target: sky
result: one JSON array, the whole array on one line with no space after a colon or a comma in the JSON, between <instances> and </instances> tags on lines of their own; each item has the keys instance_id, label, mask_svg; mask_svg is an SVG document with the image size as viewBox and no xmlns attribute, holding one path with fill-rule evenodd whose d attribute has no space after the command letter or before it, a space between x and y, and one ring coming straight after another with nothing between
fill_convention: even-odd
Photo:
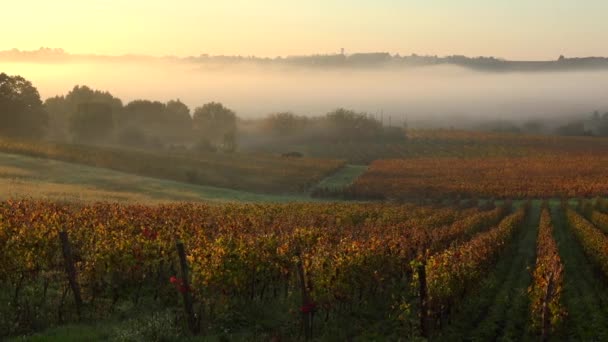
<instances>
[{"instance_id":1,"label":"sky","mask_svg":"<svg viewBox=\"0 0 608 342\"><path fill-rule=\"evenodd\" d=\"M150 0L2 0L3 17L0 21L0 49L32 50L41 47L62 48L71 53L89 53L115 55L128 54L194 56L206 53L214 55L252 55L269 57L339 52L342 47L348 53L379 51L402 54L492 56L518 60L552 60L562 54L568 57L581 56L608 56L608 19L608 1L602 0L313 0L174 0L170 1Z\"/></svg>"}]
</instances>

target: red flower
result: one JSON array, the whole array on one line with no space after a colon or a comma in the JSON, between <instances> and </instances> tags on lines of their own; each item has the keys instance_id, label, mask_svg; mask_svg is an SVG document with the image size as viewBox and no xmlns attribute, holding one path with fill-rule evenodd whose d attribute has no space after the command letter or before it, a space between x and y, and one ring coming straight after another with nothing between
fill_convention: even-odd
<instances>
[{"instance_id":1,"label":"red flower","mask_svg":"<svg viewBox=\"0 0 608 342\"><path fill-rule=\"evenodd\" d=\"M316 311L316 304L313 302L303 305L300 309L300 311L303 313L310 313Z\"/></svg>"},{"instance_id":2,"label":"red flower","mask_svg":"<svg viewBox=\"0 0 608 342\"><path fill-rule=\"evenodd\" d=\"M179 284L178 291L183 294L184 293L189 292L189 288L186 286L182 284L180 286Z\"/></svg>"},{"instance_id":3,"label":"red flower","mask_svg":"<svg viewBox=\"0 0 608 342\"><path fill-rule=\"evenodd\" d=\"M176 276L172 276L171 278L170 276L170 281L180 293L185 293L190 291L189 287L185 285L185 282L180 278L174 277Z\"/></svg>"}]
</instances>

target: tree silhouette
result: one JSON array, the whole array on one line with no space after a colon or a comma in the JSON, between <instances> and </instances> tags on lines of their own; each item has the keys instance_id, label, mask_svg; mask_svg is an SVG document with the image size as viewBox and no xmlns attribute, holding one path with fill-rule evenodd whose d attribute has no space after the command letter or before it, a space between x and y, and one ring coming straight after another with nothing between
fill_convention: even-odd
<instances>
[{"instance_id":1,"label":"tree silhouette","mask_svg":"<svg viewBox=\"0 0 608 342\"><path fill-rule=\"evenodd\" d=\"M38 138L43 136L48 124L48 115L43 106L38 92L31 82L20 76L10 76L4 73L0 73L0 134L6 136L24 138Z\"/></svg>"},{"instance_id":2,"label":"tree silhouette","mask_svg":"<svg viewBox=\"0 0 608 342\"><path fill-rule=\"evenodd\" d=\"M49 132L52 139L59 140L67 140L70 127L70 122L72 118L77 112L80 105L88 103L94 103L105 104L110 107L115 123L122 108L122 101L106 91L95 90L85 85L81 86L77 85L69 92L64 96L57 96L50 98L45 101L45 106L50 116Z\"/></svg>"},{"instance_id":3,"label":"tree silhouette","mask_svg":"<svg viewBox=\"0 0 608 342\"><path fill-rule=\"evenodd\" d=\"M170 101L166 104L157 101L141 100L136 100L129 103L124 107L123 112L118 123L122 127L137 127L148 136L152 136L167 141L180 141L191 136L192 122L189 108L179 100Z\"/></svg>"},{"instance_id":4,"label":"tree silhouette","mask_svg":"<svg viewBox=\"0 0 608 342\"><path fill-rule=\"evenodd\" d=\"M230 139L225 137L236 136L236 114L231 110L223 106L221 103L211 102L195 109L193 119L194 129L201 137L206 139L212 143L218 145L223 145ZM231 140L236 140L235 138Z\"/></svg>"}]
</instances>

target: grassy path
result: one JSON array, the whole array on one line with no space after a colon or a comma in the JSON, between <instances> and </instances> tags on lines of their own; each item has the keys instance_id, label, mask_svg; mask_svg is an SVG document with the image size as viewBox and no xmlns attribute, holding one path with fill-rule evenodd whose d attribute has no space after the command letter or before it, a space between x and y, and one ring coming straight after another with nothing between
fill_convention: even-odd
<instances>
[{"instance_id":1,"label":"grassy path","mask_svg":"<svg viewBox=\"0 0 608 342\"><path fill-rule=\"evenodd\" d=\"M553 207L552 212L555 230L554 234L565 269L564 280L564 302L568 311L560 340L608 341L608 296L608 292L605 284L595 271L572 233L568 228L563 211L557 207Z\"/></svg>"},{"instance_id":2,"label":"grassy path","mask_svg":"<svg viewBox=\"0 0 608 342\"><path fill-rule=\"evenodd\" d=\"M313 188L324 188L334 190L341 189L351 184L361 175L369 168L365 165L349 165L351 164L345 166L333 174L324 179Z\"/></svg>"},{"instance_id":3,"label":"grassy path","mask_svg":"<svg viewBox=\"0 0 608 342\"><path fill-rule=\"evenodd\" d=\"M528 267L534 267L536 243L540 213L539 203L534 203L528 216L525 225L515 237L514 242L500 258L494 271L483 280L479 291L468 297L463 303L458 306L458 310L453 316L451 324L444 329L444 331L437 336L436 341L455 341L462 340L491 341L495 340L514 341L529 340L533 338L528 334L529 311L528 313L529 303L527 289L531 281L531 275Z\"/></svg>"}]
</instances>

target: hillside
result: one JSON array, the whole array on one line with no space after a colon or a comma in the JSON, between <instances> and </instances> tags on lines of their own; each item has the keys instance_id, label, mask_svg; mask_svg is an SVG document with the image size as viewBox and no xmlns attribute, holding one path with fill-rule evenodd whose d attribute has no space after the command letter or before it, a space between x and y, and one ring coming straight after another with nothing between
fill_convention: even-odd
<instances>
[{"instance_id":1,"label":"hillside","mask_svg":"<svg viewBox=\"0 0 608 342\"><path fill-rule=\"evenodd\" d=\"M179 201L248 202L270 202L313 201L306 194L296 195L279 195L259 194L222 188L198 185L139 176L107 169L87 166L47 159L4 153L0 153L0 200L29 198L73 202L84 202L113 201L123 203L159 203Z\"/></svg>"},{"instance_id":2,"label":"hillside","mask_svg":"<svg viewBox=\"0 0 608 342\"><path fill-rule=\"evenodd\" d=\"M145 151L67 144L0 139L0 152L45 158L119 171L132 174L199 185L212 186L252 192L282 194L291 194L305 192L318 182L336 171L344 165L344 161L323 159L301 158L286 158L270 155L208 153L194 155L182 155L168 152L156 153Z\"/></svg>"}]
</instances>

